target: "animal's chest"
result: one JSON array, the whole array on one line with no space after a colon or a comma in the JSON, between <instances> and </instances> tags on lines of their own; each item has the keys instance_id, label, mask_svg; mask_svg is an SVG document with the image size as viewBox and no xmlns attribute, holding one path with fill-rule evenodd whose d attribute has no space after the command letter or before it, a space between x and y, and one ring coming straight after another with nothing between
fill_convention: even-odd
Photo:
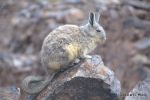
<instances>
[{"instance_id":1,"label":"animal's chest","mask_svg":"<svg viewBox=\"0 0 150 100\"><path fill-rule=\"evenodd\" d=\"M88 44L87 45L87 50L88 52L86 53L89 53L93 51L96 47L96 44L92 42Z\"/></svg>"}]
</instances>

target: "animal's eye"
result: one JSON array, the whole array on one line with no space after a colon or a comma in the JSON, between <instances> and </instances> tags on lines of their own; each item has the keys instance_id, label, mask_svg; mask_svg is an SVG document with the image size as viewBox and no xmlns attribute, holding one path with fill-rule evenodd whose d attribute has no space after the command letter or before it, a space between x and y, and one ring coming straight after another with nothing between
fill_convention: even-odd
<instances>
[{"instance_id":1,"label":"animal's eye","mask_svg":"<svg viewBox=\"0 0 150 100\"><path fill-rule=\"evenodd\" d=\"M96 30L97 32L101 32L101 30Z\"/></svg>"}]
</instances>

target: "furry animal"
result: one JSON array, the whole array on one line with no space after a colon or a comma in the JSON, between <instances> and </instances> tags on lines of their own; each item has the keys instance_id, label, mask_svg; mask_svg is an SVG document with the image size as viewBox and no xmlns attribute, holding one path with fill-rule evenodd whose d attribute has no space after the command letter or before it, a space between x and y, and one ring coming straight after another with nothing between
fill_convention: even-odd
<instances>
[{"instance_id":1,"label":"furry animal","mask_svg":"<svg viewBox=\"0 0 150 100\"><path fill-rule=\"evenodd\" d=\"M99 14L96 14L92 12L89 14L89 18L88 23L82 26L71 25L67 25L61 26L57 28L48 34L43 43L41 51L41 60L42 64L46 69L49 75L49 78L47 79L43 79L42 77L32 76L27 77L23 80L22 85L22 89L26 92L30 94L34 94L38 93L44 89L53 78L59 71L69 67L69 65L73 63L76 59L81 58L85 59L89 59L92 57L91 56L87 54L94 50L96 46L100 43L104 42L106 39L106 34L102 26L98 23L99 21Z\"/></svg>"}]
</instances>

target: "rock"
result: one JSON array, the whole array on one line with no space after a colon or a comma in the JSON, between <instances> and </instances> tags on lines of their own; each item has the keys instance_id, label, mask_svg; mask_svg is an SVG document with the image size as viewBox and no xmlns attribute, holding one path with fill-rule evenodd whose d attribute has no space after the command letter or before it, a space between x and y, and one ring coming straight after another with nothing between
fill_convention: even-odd
<instances>
[{"instance_id":1,"label":"rock","mask_svg":"<svg viewBox=\"0 0 150 100\"><path fill-rule=\"evenodd\" d=\"M50 19L50 18L54 19L59 23L74 23L83 19L84 18L84 14L83 11L79 10L81 9L74 8L70 8L72 9L68 9L61 11L49 12L45 13L45 17L44 15L43 19Z\"/></svg>"},{"instance_id":2,"label":"rock","mask_svg":"<svg viewBox=\"0 0 150 100\"><path fill-rule=\"evenodd\" d=\"M125 100L150 100L150 75L148 75L148 77L143 81L138 83L134 88L129 94L129 96L126 96Z\"/></svg>"},{"instance_id":3,"label":"rock","mask_svg":"<svg viewBox=\"0 0 150 100\"><path fill-rule=\"evenodd\" d=\"M129 0L131 1L127 0L122 0L122 4L129 5L130 5L136 8L147 10L149 11L150 9L150 3L148 2L137 0Z\"/></svg>"},{"instance_id":4,"label":"rock","mask_svg":"<svg viewBox=\"0 0 150 100\"><path fill-rule=\"evenodd\" d=\"M150 59L147 59L149 58L144 55L140 54L137 55L135 55L132 59L132 60L135 64L142 65L150 65Z\"/></svg>"},{"instance_id":5,"label":"rock","mask_svg":"<svg viewBox=\"0 0 150 100\"><path fill-rule=\"evenodd\" d=\"M81 4L85 3L85 0L63 0L64 3L71 4Z\"/></svg>"},{"instance_id":6,"label":"rock","mask_svg":"<svg viewBox=\"0 0 150 100\"><path fill-rule=\"evenodd\" d=\"M62 9L56 8L59 10L57 11L45 10L50 8L42 8L38 5L35 4L35 5L26 6L29 8L25 8L20 11L11 21L14 27L16 27L20 29L22 29L26 28L32 24L33 24L33 25L38 23L42 21L43 22L48 22L48 18L50 21L50 19L56 21L54 24L55 26L56 22L61 23L74 23L83 19L84 17L84 12L77 8L68 8ZM51 22L50 25L52 24Z\"/></svg>"},{"instance_id":7,"label":"rock","mask_svg":"<svg viewBox=\"0 0 150 100\"><path fill-rule=\"evenodd\" d=\"M140 51L147 53L150 53L150 38L148 37L146 38L144 38L140 40L135 43L135 47Z\"/></svg>"},{"instance_id":8,"label":"rock","mask_svg":"<svg viewBox=\"0 0 150 100\"><path fill-rule=\"evenodd\" d=\"M105 5L110 4L120 4L120 0L95 0L95 1Z\"/></svg>"},{"instance_id":9,"label":"rock","mask_svg":"<svg viewBox=\"0 0 150 100\"><path fill-rule=\"evenodd\" d=\"M37 60L38 57L34 55L24 55L18 54L4 53L0 52L0 63L1 61L0 65L0 67L2 63L2 65L6 65L5 64L13 69L15 69L16 72L26 72L31 70L32 69L31 66L33 66L36 62L37 64L38 58Z\"/></svg>"},{"instance_id":10,"label":"rock","mask_svg":"<svg viewBox=\"0 0 150 100\"><path fill-rule=\"evenodd\" d=\"M36 24L37 22L41 21L42 18L46 16L44 16L45 9L48 9L48 5L50 5L50 3L48 1L44 0L42 1L37 1L34 3L28 3L24 5L23 9L22 9L17 13L16 14L12 19L11 21L13 26L21 28L27 27L32 24Z\"/></svg>"},{"instance_id":11,"label":"rock","mask_svg":"<svg viewBox=\"0 0 150 100\"><path fill-rule=\"evenodd\" d=\"M20 88L18 88L14 86L10 87L0 87L0 100L19 100L20 96Z\"/></svg>"},{"instance_id":12,"label":"rock","mask_svg":"<svg viewBox=\"0 0 150 100\"><path fill-rule=\"evenodd\" d=\"M112 19L118 19L119 16L116 10L112 9L110 9L110 15Z\"/></svg>"},{"instance_id":13,"label":"rock","mask_svg":"<svg viewBox=\"0 0 150 100\"><path fill-rule=\"evenodd\" d=\"M148 20L143 20L136 17L130 17L132 16L128 17L125 19L123 23L124 27L129 28L130 27L134 27L138 29L145 30L149 31L150 30L149 26L150 28L150 21Z\"/></svg>"},{"instance_id":14,"label":"rock","mask_svg":"<svg viewBox=\"0 0 150 100\"><path fill-rule=\"evenodd\" d=\"M1 0L0 3L1 4L9 5L13 5L16 1L17 0L4 0L6 1Z\"/></svg>"},{"instance_id":15,"label":"rock","mask_svg":"<svg viewBox=\"0 0 150 100\"><path fill-rule=\"evenodd\" d=\"M82 61L78 64L59 74L54 80L54 81L49 84L49 86L38 95L37 100L79 100L119 100L119 97L121 89L120 81L114 76L114 72L104 65L102 60L100 56L98 56L94 55L92 58L85 61Z\"/></svg>"},{"instance_id":16,"label":"rock","mask_svg":"<svg viewBox=\"0 0 150 100\"><path fill-rule=\"evenodd\" d=\"M74 8L67 10L64 16L64 18L67 24L68 23L76 23L74 22L79 21L83 19L84 18L84 14L83 13L80 9Z\"/></svg>"}]
</instances>

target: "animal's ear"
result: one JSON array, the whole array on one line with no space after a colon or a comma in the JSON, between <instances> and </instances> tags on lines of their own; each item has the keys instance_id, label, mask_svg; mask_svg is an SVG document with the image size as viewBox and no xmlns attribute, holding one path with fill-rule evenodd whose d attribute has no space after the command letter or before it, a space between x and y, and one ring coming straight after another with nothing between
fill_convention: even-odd
<instances>
[{"instance_id":1,"label":"animal's ear","mask_svg":"<svg viewBox=\"0 0 150 100\"><path fill-rule=\"evenodd\" d=\"M95 17L97 23L99 23L100 19L100 12L96 12Z\"/></svg>"},{"instance_id":2,"label":"animal's ear","mask_svg":"<svg viewBox=\"0 0 150 100\"><path fill-rule=\"evenodd\" d=\"M93 26L95 22L95 16L93 12L90 12L89 17L89 22L91 26Z\"/></svg>"}]
</instances>

